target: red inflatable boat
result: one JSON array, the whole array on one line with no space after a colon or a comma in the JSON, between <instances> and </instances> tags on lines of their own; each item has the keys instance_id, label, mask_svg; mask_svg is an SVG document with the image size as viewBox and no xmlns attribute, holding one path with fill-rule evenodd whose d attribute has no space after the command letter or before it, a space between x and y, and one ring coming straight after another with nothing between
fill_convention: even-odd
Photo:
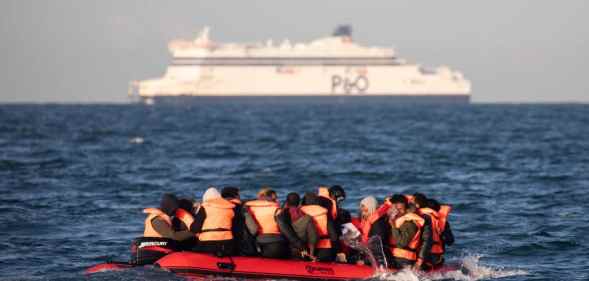
<instances>
[{"instance_id":1,"label":"red inflatable boat","mask_svg":"<svg viewBox=\"0 0 589 281\"><path fill-rule=\"evenodd\" d=\"M224 257L220 258L205 254L192 252L174 252L157 261L155 265L180 275L191 278L197 278L209 275L251 278L270 278L306 280L353 280L367 279L375 275L375 270L370 266L335 263L310 262L304 261L271 259L255 257ZM114 262L99 264L87 269L85 273L90 274L103 271L122 270L134 267L127 263ZM458 269L454 266L445 266L435 272L444 272Z\"/></svg>"}]
</instances>

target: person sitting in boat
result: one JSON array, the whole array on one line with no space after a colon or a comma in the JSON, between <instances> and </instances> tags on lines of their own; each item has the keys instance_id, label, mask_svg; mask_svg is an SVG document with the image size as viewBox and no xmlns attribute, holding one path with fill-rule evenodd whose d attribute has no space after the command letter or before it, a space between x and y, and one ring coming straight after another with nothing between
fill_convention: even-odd
<instances>
[{"instance_id":1,"label":"person sitting in boat","mask_svg":"<svg viewBox=\"0 0 589 281\"><path fill-rule=\"evenodd\" d=\"M176 241L182 241L190 238L194 235L189 231L174 231L172 223L172 218L178 208L177 198L172 194L164 194L160 204L160 208L147 208L142 211L148 215L145 220L143 237L134 240L132 249L132 263L140 265L146 264L150 264L156 261L160 258L176 250L177 248Z\"/></svg>"},{"instance_id":2,"label":"person sitting in boat","mask_svg":"<svg viewBox=\"0 0 589 281\"><path fill-rule=\"evenodd\" d=\"M233 225L235 222L234 204L227 200L222 198L221 195L216 188L210 187L204 194L199 208L190 229L198 238L197 245L192 249L197 252L210 253L219 256L230 256L235 254L234 237L232 231Z\"/></svg>"},{"instance_id":3,"label":"person sitting in boat","mask_svg":"<svg viewBox=\"0 0 589 281\"><path fill-rule=\"evenodd\" d=\"M289 248L288 243L280 230L277 220L277 216L280 212L280 207L277 199L276 192L269 188L265 187L258 192L256 200L246 202L244 215L246 225L250 233L255 236L259 254L264 257L273 258L289 258Z\"/></svg>"},{"instance_id":4,"label":"person sitting in boat","mask_svg":"<svg viewBox=\"0 0 589 281\"><path fill-rule=\"evenodd\" d=\"M359 227L361 234L361 240L363 243L367 243L374 237L378 237L382 243L382 251L385 251L384 256L377 256L377 260L383 265L391 263L391 258L385 249L389 249L390 233L390 228L388 221L387 212L378 208L378 202L374 196L368 196L361 200L359 214L360 212ZM360 263L367 263L367 260L359 260ZM379 246L379 249L372 249L373 252L381 250Z\"/></svg>"},{"instance_id":5,"label":"person sitting in boat","mask_svg":"<svg viewBox=\"0 0 589 281\"><path fill-rule=\"evenodd\" d=\"M288 240L291 254L291 258L300 259L315 259L315 245L319 240L319 235L312 219L309 215L304 214L300 209L300 198L299 194L293 192L288 194L281 213L277 217L279 226L281 231Z\"/></svg>"},{"instance_id":6,"label":"person sitting in boat","mask_svg":"<svg viewBox=\"0 0 589 281\"><path fill-rule=\"evenodd\" d=\"M328 210L321 206L321 202L318 196L314 193L306 193L303 199L302 207L300 209L303 213L311 217L319 233L319 241L315 245L315 255L318 261L322 261L331 262L335 260L336 252L335 248L339 239L338 230L335 229L335 225L331 217L328 212Z\"/></svg>"},{"instance_id":7,"label":"person sitting in boat","mask_svg":"<svg viewBox=\"0 0 589 281\"><path fill-rule=\"evenodd\" d=\"M418 257L414 265L414 269L419 270L428 270L432 269L431 260L432 259L431 254L437 239L439 242L439 235L437 226L438 222L438 215L428 205L426 196L420 193L416 193L412 196L413 202L414 212L423 218L425 222L422 231L421 244L418 253Z\"/></svg>"},{"instance_id":8,"label":"person sitting in boat","mask_svg":"<svg viewBox=\"0 0 589 281\"><path fill-rule=\"evenodd\" d=\"M452 245L454 242L454 237L448 221L448 216L451 210L450 205L440 205L440 203L434 199L429 198L426 203L428 207L423 210L420 209L420 213L432 213L432 216L436 216L437 222L432 221L432 239L433 243L431 249L427 266L434 269L441 267L444 263L444 255L446 247Z\"/></svg>"},{"instance_id":9,"label":"person sitting in boat","mask_svg":"<svg viewBox=\"0 0 589 281\"><path fill-rule=\"evenodd\" d=\"M235 247L236 254L243 256L247 256L256 255L257 252L255 242L255 238L249 233L245 224L245 219L243 215L243 206L239 192L239 188L230 186L228 187L224 187L221 192L221 196L235 205L234 210L235 218L233 226L232 231L234 237Z\"/></svg>"},{"instance_id":10,"label":"person sitting in boat","mask_svg":"<svg viewBox=\"0 0 589 281\"><path fill-rule=\"evenodd\" d=\"M399 194L395 194L389 199L392 206L392 212L389 218L389 223L391 226L391 237L389 244L393 262L392 263L393 267L400 268L413 267L418 260L418 252L421 246L423 230L426 222L421 216L409 211L408 206L408 201L406 197Z\"/></svg>"},{"instance_id":11,"label":"person sitting in boat","mask_svg":"<svg viewBox=\"0 0 589 281\"><path fill-rule=\"evenodd\" d=\"M338 185L335 185L329 188L329 197L335 202L336 206L336 215L335 222L337 229L340 229L343 224L350 222L351 215L349 211L348 211L343 208L343 204L346 198L346 194L342 186Z\"/></svg>"},{"instance_id":12,"label":"person sitting in boat","mask_svg":"<svg viewBox=\"0 0 589 281\"><path fill-rule=\"evenodd\" d=\"M175 214L172 221L174 230L179 231L190 231L191 226L194 221L193 207L194 203L190 199L182 198L178 200L178 207L175 212ZM184 240L177 244L180 250L189 250L193 248L196 244L196 238L194 235L189 239Z\"/></svg>"}]
</instances>

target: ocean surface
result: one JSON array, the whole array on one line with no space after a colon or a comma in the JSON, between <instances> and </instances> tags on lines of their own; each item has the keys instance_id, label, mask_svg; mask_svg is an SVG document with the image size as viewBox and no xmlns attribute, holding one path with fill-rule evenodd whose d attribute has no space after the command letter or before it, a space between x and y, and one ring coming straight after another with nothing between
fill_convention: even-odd
<instances>
[{"instance_id":1,"label":"ocean surface","mask_svg":"<svg viewBox=\"0 0 589 281\"><path fill-rule=\"evenodd\" d=\"M362 196L374 195L381 200L390 194L421 192L454 206L450 219L456 240L447 255L449 260L462 264L464 269L441 276L425 277L408 272L379 277L389 280L589 280L589 105L413 105L336 103L262 104L219 103L180 106L102 105L0 105L0 280L178 280L168 272L144 269L84 276L83 270L109 256L116 260L127 259L131 240L142 233L144 216L141 209L158 205L161 194L171 192L187 197L199 198L207 186L238 185L244 197L252 197L260 186L268 185L276 189L281 197L292 191L314 191L319 184L344 186L348 194L345 207L355 211Z\"/></svg>"}]
</instances>

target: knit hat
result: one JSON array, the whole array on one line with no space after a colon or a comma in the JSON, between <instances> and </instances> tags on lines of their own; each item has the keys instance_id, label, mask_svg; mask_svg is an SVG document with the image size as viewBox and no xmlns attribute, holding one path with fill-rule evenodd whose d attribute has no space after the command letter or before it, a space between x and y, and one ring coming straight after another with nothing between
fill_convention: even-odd
<instances>
[{"instance_id":1,"label":"knit hat","mask_svg":"<svg viewBox=\"0 0 589 281\"><path fill-rule=\"evenodd\" d=\"M206 202L206 201L214 199L221 198L221 195L219 191L214 187L209 187L205 192L202 197L202 202Z\"/></svg>"},{"instance_id":2,"label":"knit hat","mask_svg":"<svg viewBox=\"0 0 589 281\"><path fill-rule=\"evenodd\" d=\"M360 201L360 205L362 205L367 208L368 212L369 215L375 212L378 206L378 202L374 196L368 196L366 197Z\"/></svg>"}]
</instances>

